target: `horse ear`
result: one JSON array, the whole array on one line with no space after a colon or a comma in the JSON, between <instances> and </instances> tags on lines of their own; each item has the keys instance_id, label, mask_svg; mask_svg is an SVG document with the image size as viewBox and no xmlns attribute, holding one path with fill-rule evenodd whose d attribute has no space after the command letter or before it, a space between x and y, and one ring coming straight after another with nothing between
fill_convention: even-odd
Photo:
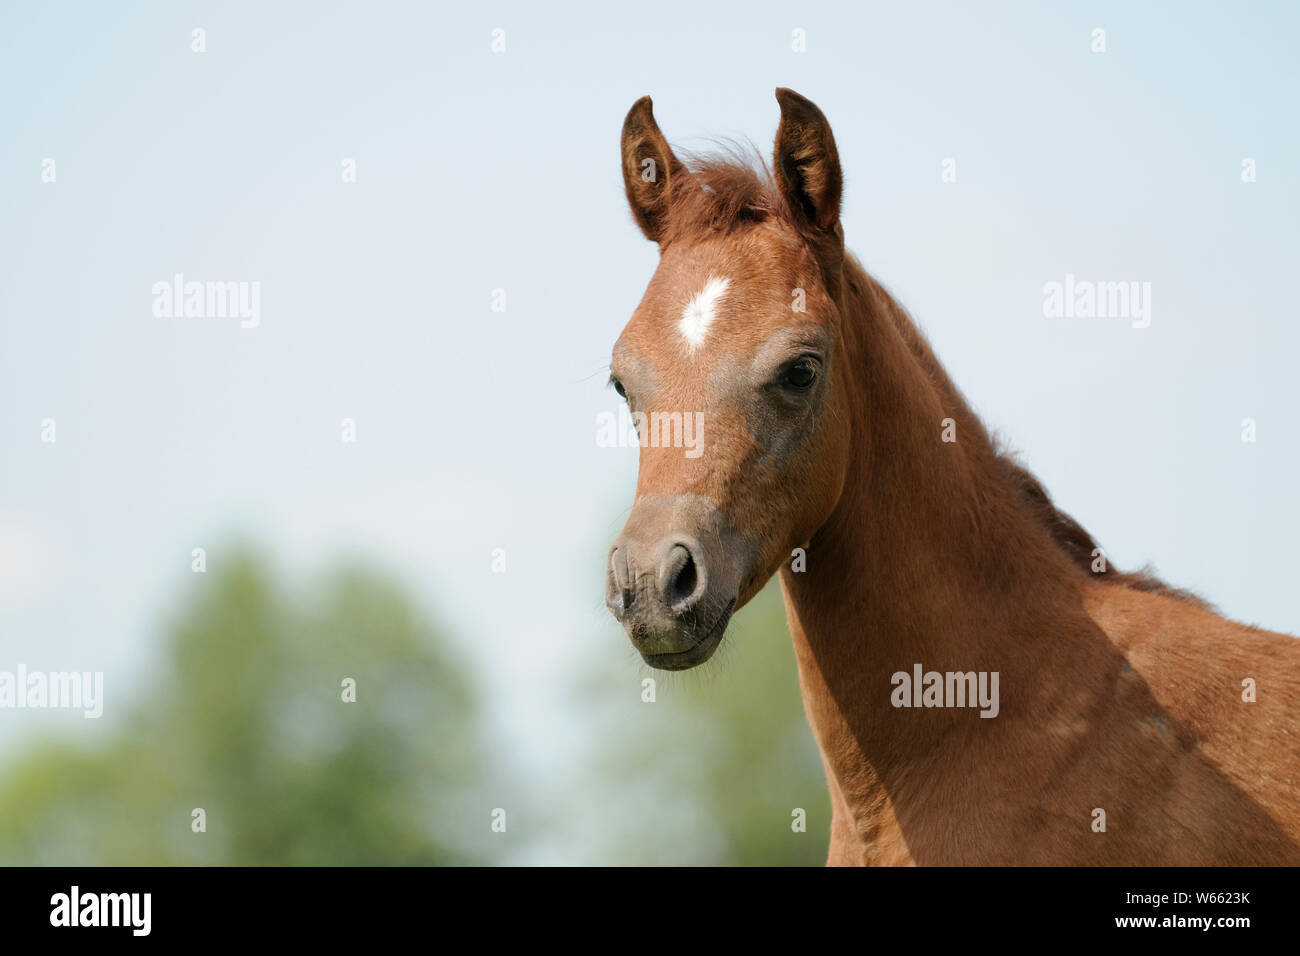
<instances>
[{"instance_id":1,"label":"horse ear","mask_svg":"<svg viewBox=\"0 0 1300 956\"><path fill-rule=\"evenodd\" d=\"M654 119L651 97L645 96L635 102L628 113L623 126L621 143L623 174L627 197L637 223L650 240L660 242L665 232L670 184L675 177L687 174L684 165L676 158Z\"/></svg>"},{"instance_id":2,"label":"horse ear","mask_svg":"<svg viewBox=\"0 0 1300 956\"><path fill-rule=\"evenodd\" d=\"M842 188L842 174L836 146L828 120L817 106L801 95L787 88L776 88L776 96L782 112L774 149L774 166L780 189L791 209L810 224L822 230L833 231L839 220Z\"/></svg>"}]
</instances>

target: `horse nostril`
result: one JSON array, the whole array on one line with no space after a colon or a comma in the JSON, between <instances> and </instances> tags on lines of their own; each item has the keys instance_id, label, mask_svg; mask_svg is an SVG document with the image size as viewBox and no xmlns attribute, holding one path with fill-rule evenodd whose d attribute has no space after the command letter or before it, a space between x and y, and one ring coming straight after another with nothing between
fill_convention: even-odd
<instances>
[{"instance_id":1,"label":"horse nostril","mask_svg":"<svg viewBox=\"0 0 1300 956\"><path fill-rule=\"evenodd\" d=\"M631 577L625 548L615 548L611 554L610 565L613 586L620 591L625 592L629 591L631 586Z\"/></svg>"},{"instance_id":2,"label":"horse nostril","mask_svg":"<svg viewBox=\"0 0 1300 956\"><path fill-rule=\"evenodd\" d=\"M625 547L615 547L611 553L607 573L606 596L606 604L617 620L621 621L630 610L634 600L634 582L635 578L630 562L630 557Z\"/></svg>"},{"instance_id":3,"label":"horse nostril","mask_svg":"<svg viewBox=\"0 0 1300 956\"><path fill-rule=\"evenodd\" d=\"M660 570L659 587L668 605L675 608L691 599L698 589L699 574L692 554L685 546L678 544L669 551Z\"/></svg>"}]
</instances>

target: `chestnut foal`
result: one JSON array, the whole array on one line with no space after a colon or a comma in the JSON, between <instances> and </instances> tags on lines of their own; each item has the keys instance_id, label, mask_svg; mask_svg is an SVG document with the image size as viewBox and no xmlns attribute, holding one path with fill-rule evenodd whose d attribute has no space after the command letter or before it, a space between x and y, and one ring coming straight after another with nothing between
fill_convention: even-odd
<instances>
[{"instance_id":1,"label":"chestnut foal","mask_svg":"<svg viewBox=\"0 0 1300 956\"><path fill-rule=\"evenodd\" d=\"M660 250L660 266L612 353L612 383L653 436L643 434L635 506L608 559L606 601L645 660L655 668L684 669L706 662L718 646L731 616L779 569L806 710L823 758L833 810L829 859L832 864L1241 864L1300 863L1300 641L1223 619L1195 598L1143 574L1114 571L1085 530L1055 507L1035 478L999 451L905 312L845 249L840 222L841 170L829 123L814 103L779 88L781 116L770 175L729 160L679 161L656 125L648 96L633 104L622 133L623 174L634 218ZM672 431L688 415L703 423L703 454L684 454Z\"/></svg>"}]
</instances>

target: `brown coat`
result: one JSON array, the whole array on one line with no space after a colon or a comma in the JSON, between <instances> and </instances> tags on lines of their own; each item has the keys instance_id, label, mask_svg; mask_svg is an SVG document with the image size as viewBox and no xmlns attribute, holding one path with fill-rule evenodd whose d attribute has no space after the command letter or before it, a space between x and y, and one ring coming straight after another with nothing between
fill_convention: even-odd
<instances>
[{"instance_id":1,"label":"brown coat","mask_svg":"<svg viewBox=\"0 0 1300 956\"><path fill-rule=\"evenodd\" d=\"M628 113L622 144L625 183L635 219L661 250L660 268L614 350L613 380L635 410L697 410L707 425L707 453L694 459L671 448L642 446L636 505L610 555L606 600L648 662L657 667L694 667L713 654L731 614L779 571L809 720L822 753L833 807L831 864L1300 864L1300 641L1225 620L1198 599L1142 573L1117 572L1081 525L1055 508L1035 478L996 446L904 311L845 250L839 219L841 172L831 127L816 106L789 90L778 90L782 114L770 175L726 159L683 163L672 154L644 98ZM997 715L966 706L899 706L894 684L919 666L924 672L997 675ZM726 278L701 342L681 338L683 309L695 294ZM802 549L807 568L791 566L794 549Z\"/></svg>"}]
</instances>

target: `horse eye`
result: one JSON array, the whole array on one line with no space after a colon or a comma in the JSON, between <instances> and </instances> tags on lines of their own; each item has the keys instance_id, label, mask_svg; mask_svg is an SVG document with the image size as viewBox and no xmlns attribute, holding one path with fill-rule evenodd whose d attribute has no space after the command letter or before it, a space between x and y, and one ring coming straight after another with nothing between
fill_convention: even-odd
<instances>
[{"instance_id":1,"label":"horse eye","mask_svg":"<svg viewBox=\"0 0 1300 956\"><path fill-rule=\"evenodd\" d=\"M611 377L610 382L618 395L626 401L627 397L626 391L621 381L616 378Z\"/></svg>"},{"instance_id":2,"label":"horse eye","mask_svg":"<svg viewBox=\"0 0 1300 956\"><path fill-rule=\"evenodd\" d=\"M797 362L786 371L782 380L785 385L797 390L805 390L811 387L817 377L817 367L812 361L805 359Z\"/></svg>"}]
</instances>

